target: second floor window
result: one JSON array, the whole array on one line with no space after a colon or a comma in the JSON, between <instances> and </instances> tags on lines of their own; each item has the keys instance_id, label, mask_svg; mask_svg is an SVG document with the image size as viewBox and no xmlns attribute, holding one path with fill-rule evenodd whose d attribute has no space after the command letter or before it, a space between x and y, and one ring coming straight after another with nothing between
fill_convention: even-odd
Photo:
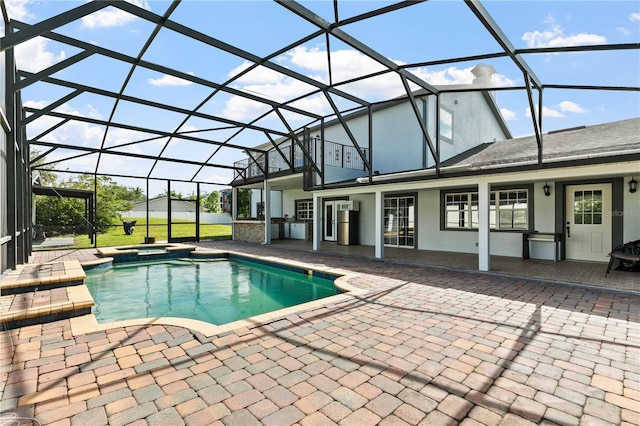
<instances>
[{"instance_id":1,"label":"second floor window","mask_svg":"<svg viewBox=\"0 0 640 426\"><path fill-rule=\"evenodd\" d=\"M441 140L451 143L453 143L453 113L449 110L443 107L440 108L439 128L440 136Z\"/></svg>"}]
</instances>

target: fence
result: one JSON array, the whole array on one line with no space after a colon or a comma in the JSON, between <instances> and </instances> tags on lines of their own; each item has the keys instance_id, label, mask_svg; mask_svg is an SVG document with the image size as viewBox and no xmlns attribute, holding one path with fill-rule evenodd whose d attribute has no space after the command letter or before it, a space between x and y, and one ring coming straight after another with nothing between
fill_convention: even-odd
<instances>
[{"instance_id":1,"label":"fence","mask_svg":"<svg viewBox=\"0 0 640 426\"><path fill-rule=\"evenodd\" d=\"M200 222L207 224L222 224L229 225L232 223L230 214L226 213L200 213ZM195 222L195 212L172 212L172 220L186 220ZM131 211L129 212L122 213L122 218L146 218L146 212L139 212ZM149 218L156 218L167 219L167 212L156 212L149 212Z\"/></svg>"}]
</instances>

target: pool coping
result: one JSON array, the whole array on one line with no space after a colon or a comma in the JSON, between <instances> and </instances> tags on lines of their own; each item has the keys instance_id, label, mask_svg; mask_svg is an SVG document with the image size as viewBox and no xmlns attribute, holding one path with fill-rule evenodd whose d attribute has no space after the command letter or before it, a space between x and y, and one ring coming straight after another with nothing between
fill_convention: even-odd
<instances>
[{"instance_id":1,"label":"pool coping","mask_svg":"<svg viewBox=\"0 0 640 426\"><path fill-rule=\"evenodd\" d=\"M86 277L84 270L80 262L76 260L67 260L65 261L55 261L38 264L25 264L19 265L0 280L0 288L1 294L6 295L23 290L28 291L33 288L40 288L42 289L81 284ZM54 271L50 268L60 265L61 269ZM33 270L29 276L24 276L23 273L27 273L31 268Z\"/></svg>"},{"instance_id":2,"label":"pool coping","mask_svg":"<svg viewBox=\"0 0 640 426\"><path fill-rule=\"evenodd\" d=\"M349 283L352 278L359 275L350 271L296 261L284 260L280 258L260 256L226 250L200 250L193 252L196 259L222 257L234 257L243 258L280 265L289 268L303 269L307 274L320 273L337 276L333 284L344 293L289 307L220 325L216 325L199 320L175 317L164 317L142 318L102 323L98 323L96 317L92 314L75 317L70 319L71 331L74 336L116 328L137 326L166 325L183 327L202 334L207 338L216 335L247 327L254 327L258 324L268 323L292 314L319 308L349 300L370 292L369 290L359 288Z\"/></svg>"}]
</instances>

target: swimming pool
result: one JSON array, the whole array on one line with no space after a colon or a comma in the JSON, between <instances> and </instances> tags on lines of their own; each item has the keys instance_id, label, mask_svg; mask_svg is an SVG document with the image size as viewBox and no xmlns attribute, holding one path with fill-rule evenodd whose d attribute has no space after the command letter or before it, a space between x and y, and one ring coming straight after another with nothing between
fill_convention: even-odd
<instances>
[{"instance_id":1,"label":"swimming pool","mask_svg":"<svg viewBox=\"0 0 640 426\"><path fill-rule=\"evenodd\" d=\"M339 294L331 279L302 273L237 258L200 260L187 258L161 261L114 264L111 268L87 270L85 282L95 302L92 312L100 323L142 318L167 317L189 318L220 325L303 303Z\"/></svg>"}]
</instances>

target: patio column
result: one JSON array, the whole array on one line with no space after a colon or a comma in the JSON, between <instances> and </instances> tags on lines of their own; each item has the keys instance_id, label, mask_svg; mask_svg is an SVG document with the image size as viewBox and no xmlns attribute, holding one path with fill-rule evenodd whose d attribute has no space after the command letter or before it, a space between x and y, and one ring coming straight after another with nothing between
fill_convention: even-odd
<instances>
[{"instance_id":1,"label":"patio column","mask_svg":"<svg viewBox=\"0 0 640 426\"><path fill-rule=\"evenodd\" d=\"M264 203L263 213L264 215L265 237L264 244L271 244L271 219L270 202L271 198L270 189L270 184L265 177L264 184L264 197L263 195Z\"/></svg>"},{"instance_id":2,"label":"patio column","mask_svg":"<svg viewBox=\"0 0 640 426\"><path fill-rule=\"evenodd\" d=\"M380 259L384 257L384 194L380 191L376 191L375 194L375 257Z\"/></svg>"},{"instance_id":3,"label":"patio column","mask_svg":"<svg viewBox=\"0 0 640 426\"><path fill-rule=\"evenodd\" d=\"M322 222L322 199L318 194L313 194L313 221L312 244L312 249L315 251L319 251L322 237L321 233L323 228L321 226Z\"/></svg>"},{"instance_id":4,"label":"patio column","mask_svg":"<svg viewBox=\"0 0 640 426\"><path fill-rule=\"evenodd\" d=\"M238 188L236 187L232 187L231 196L231 208L232 230L232 240L235 240L235 224L232 223L236 220L237 220L238 214ZM148 206L147 209L148 211Z\"/></svg>"},{"instance_id":5,"label":"patio column","mask_svg":"<svg viewBox=\"0 0 640 426\"><path fill-rule=\"evenodd\" d=\"M490 183L487 181L481 181L478 185L478 219L479 223L478 234L478 248L479 270L482 271L490 271L490 225L489 221L490 203Z\"/></svg>"}]
</instances>

